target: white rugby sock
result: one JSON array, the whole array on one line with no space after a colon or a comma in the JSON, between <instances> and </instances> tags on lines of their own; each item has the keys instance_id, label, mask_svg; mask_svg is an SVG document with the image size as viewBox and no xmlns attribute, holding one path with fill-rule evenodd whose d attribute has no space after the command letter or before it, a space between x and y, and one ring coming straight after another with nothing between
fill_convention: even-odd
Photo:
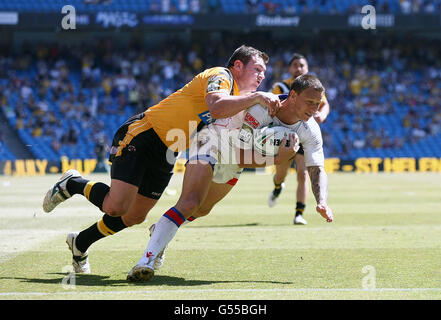
<instances>
[{"instance_id":1,"label":"white rugby sock","mask_svg":"<svg viewBox=\"0 0 441 320\"><path fill-rule=\"evenodd\" d=\"M174 208L172 208L164 214L155 225L155 229L150 239L146 249L142 257L138 262L138 264L147 264L153 268L154 260L157 256L168 244L174 237L176 233L179 228L179 226L183 224L185 220L181 214Z\"/></svg>"}]
</instances>

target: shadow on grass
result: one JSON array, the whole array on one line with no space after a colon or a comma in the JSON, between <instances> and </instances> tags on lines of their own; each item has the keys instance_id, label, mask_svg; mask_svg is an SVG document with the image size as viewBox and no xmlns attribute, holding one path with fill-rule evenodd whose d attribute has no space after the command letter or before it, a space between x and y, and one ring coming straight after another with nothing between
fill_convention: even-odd
<instances>
[{"instance_id":1,"label":"shadow on grass","mask_svg":"<svg viewBox=\"0 0 441 320\"><path fill-rule=\"evenodd\" d=\"M26 283L45 284L68 284L78 286L109 286L113 287L140 286L161 286L165 285L170 286L193 286L208 285L222 283L257 283L280 284L294 284L291 282L272 281L246 280L194 280L196 279L186 280L185 278L161 275L157 275L147 282L130 282L126 280L126 275L122 275L119 279L113 279L108 276L88 274L75 274L73 279L72 277L68 279L69 275L62 273L49 273L47 274L56 277L49 278L37 278L15 277L0 277L0 279L19 280Z\"/></svg>"}]
</instances>

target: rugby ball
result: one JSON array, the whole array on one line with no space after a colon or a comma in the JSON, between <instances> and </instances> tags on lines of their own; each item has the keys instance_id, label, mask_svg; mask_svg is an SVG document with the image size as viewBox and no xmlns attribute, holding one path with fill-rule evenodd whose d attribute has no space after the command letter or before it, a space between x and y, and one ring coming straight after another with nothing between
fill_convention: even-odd
<instances>
[{"instance_id":1,"label":"rugby ball","mask_svg":"<svg viewBox=\"0 0 441 320\"><path fill-rule=\"evenodd\" d=\"M290 133L294 134L296 142L298 141L298 137L296 133L290 129L286 127L282 126L269 126L256 130L255 129L253 142L255 150L259 151L262 155L267 156L273 156L277 155L279 147L285 136L286 138L286 146L289 146L289 135Z\"/></svg>"}]
</instances>

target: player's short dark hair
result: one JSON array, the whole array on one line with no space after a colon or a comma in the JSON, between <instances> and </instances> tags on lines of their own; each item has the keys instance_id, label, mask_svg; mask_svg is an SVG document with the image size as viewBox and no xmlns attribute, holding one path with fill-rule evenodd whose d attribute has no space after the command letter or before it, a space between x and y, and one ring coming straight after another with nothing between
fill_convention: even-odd
<instances>
[{"instance_id":1,"label":"player's short dark hair","mask_svg":"<svg viewBox=\"0 0 441 320\"><path fill-rule=\"evenodd\" d=\"M267 64L269 60L269 56L266 53L259 50L250 46L244 45L243 45L238 48L237 48L229 59L227 64L227 68L229 68L233 66L235 61L239 60L245 65L255 56L261 57L265 64Z\"/></svg>"},{"instance_id":2,"label":"player's short dark hair","mask_svg":"<svg viewBox=\"0 0 441 320\"><path fill-rule=\"evenodd\" d=\"M291 65L293 61L303 59L307 62L307 60L305 56L301 54L297 53L294 53L291 58L288 65Z\"/></svg>"},{"instance_id":3,"label":"player's short dark hair","mask_svg":"<svg viewBox=\"0 0 441 320\"><path fill-rule=\"evenodd\" d=\"M325 92L325 88L317 77L309 74L305 74L299 76L295 79L291 85L290 91L291 90L293 90L299 95L305 90L309 88L313 88L313 89L322 93L323 93Z\"/></svg>"}]
</instances>

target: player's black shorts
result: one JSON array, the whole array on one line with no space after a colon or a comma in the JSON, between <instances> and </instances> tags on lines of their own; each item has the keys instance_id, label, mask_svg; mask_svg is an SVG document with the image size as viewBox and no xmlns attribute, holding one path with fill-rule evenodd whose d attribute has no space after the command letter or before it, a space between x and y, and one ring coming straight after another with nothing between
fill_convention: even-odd
<instances>
[{"instance_id":1,"label":"player's black shorts","mask_svg":"<svg viewBox=\"0 0 441 320\"><path fill-rule=\"evenodd\" d=\"M158 200L167 186L171 178L177 154L170 151L164 143L160 139L154 130L150 128L135 135L126 146L125 146L117 153L119 142L124 140L128 131L129 125L143 118L143 113L127 120L116 132L113 139L111 152L109 160L112 164L111 169L111 178L123 181L139 187L138 193L144 196Z\"/></svg>"},{"instance_id":2,"label":"player's black shorts","mask_svg":"<svg viewBox=\"0 0 441 320\"><path fill-rule=\"evenodd\" d=\"M304 150L302 144L299 145L299 151L298 149L297 154L304 155Z\"/></svg>"}]
</instances>

